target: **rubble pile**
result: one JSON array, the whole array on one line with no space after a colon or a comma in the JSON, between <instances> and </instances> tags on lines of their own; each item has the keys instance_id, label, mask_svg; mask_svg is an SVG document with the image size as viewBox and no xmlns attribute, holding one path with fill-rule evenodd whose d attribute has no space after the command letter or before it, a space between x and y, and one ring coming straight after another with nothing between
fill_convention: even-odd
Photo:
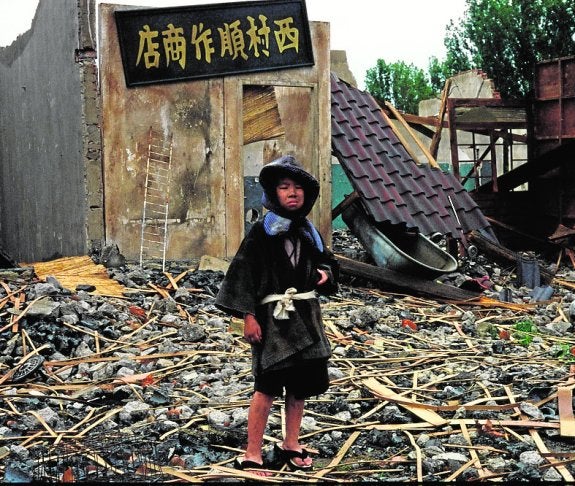
<instances>
[{"instance_id":1,"label":"rubble pile","mask_svg":"<svg viewBox=\"0 0 575 486\"><path fill-rule=\"evenodd\" d=\"M486 278L485 295L496 296L505 288L513 298L498 305L475 302L443 302L387 292L379 287L342 276L340 292L329 298L321 298L324 320L334 350L329 369L332 384L328 393L307 402L301 441L314 452L314 471L305 473L285 470L273 455L273 442L281 439L283 415L281 400L275 404L265 438L266 462L276 471L271 480L333 481L574 480L575 466L572 390L575 386L575 342L569 309L574 301L575 272L567 266L559 270L551 299L535 302L529 289L514 285L513 268L501 268L480 255L473 261L463 261L459 272L445 276L445 284ZM54 481L200 481L245 480L251 474L233 469L233 461L245 445L248 406L252 391L249 345L242 339L242 323L222 314L213 304L223 272L197 269L195 262L169 262L165 270L153 262L143 267L122 261L108 268L110 278L124 287L122 296L100 295L89 285L65 288L55 276L40 280L32 267L0 270L0 476L5 482ZM334 249L357 259L365 257L346 232L337 232Z\"/></svg>"}]
</instances>

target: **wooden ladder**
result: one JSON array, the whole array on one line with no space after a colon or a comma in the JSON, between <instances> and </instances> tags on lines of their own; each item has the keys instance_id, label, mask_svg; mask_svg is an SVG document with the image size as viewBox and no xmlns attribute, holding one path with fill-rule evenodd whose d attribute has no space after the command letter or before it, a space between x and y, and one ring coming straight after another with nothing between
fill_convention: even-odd
<instances>
[{"instance_id":1,"label":"wooden ladder","mask_svg":"<svg viewBox=\"0 0 575 486\"><path fill-rule=\"evenodd\" d=\"M140 260L141 267L145 260L152 260L157 259L162 261L162 270L165 271L166 250L167 242L167 226L169 203L169 189L173 139L173 135L166 136L161 132L157 131L150 127L148 138L148 152L146 168L146 176L141 231Z\"/></svg>"}]
</instances>

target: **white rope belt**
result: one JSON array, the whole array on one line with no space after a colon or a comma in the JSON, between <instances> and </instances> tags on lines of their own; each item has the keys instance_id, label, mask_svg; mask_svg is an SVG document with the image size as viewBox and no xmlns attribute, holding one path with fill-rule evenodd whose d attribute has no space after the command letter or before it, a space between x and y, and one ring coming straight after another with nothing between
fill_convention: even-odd
<instances>
[{"instance_id":1,"label":"white rope belt","mask_svg":"<svg viewBox=\"0 0 575 486\"><path fill-rule=\"evenodd\" d=\"M274 309L273 314L274 318L281 320L289 319L289 312L296 310L293 304L293 300L302 300L313 299L317 297L315 290L303 293L298 293L296 288L291 287L286 290L284 294L270 294L263 298L260 303L261 305L278 301Z\"/></svg>"}]
</instances>

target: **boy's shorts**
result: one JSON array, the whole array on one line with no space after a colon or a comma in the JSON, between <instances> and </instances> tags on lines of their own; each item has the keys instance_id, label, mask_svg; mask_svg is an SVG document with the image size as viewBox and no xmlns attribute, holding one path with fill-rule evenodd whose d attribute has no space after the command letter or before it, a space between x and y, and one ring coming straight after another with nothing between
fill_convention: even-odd
<instances>
[{"instance_id":1,"label":"boy's shorts","mask_svg":"<svg viewBox=\"0 0 575 486\"><path fill-rule=\"evenodd\" d=\"M287 394L292 394L295 398L300 400L324 393L329 388L329 380L327 366L327 360L321 359L319 360L309 360L304 363L284 369L266 372L259 375L255 378L254 390L270 396L278 397L283 395L284 387Z\"/></svg>"}]
</instances>

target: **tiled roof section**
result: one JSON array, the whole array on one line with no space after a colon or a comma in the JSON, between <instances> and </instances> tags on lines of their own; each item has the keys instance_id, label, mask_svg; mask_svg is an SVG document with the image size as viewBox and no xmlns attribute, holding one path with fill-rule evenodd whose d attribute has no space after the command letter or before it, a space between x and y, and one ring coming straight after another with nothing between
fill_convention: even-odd
<instances>
[{"instance_id":1,"label":"tiled roof section","mask_svg":"<svg viewBox=\"0 0 575 486\"><path fill-rule=\"evenodd\" d=\"M332 153L336 156L355 190L360 196L367 213L378 223L386 222L417 229L426 236L435 232L461 240L461 231L481 230L490 226L475 202L453 175L427 165L419 165L414 162L382 114L379 106L372 96L349 85L331 73L331 86ZM454 215L453 208L456 210L461 226Z\"/></svg>"}]
</instances>

